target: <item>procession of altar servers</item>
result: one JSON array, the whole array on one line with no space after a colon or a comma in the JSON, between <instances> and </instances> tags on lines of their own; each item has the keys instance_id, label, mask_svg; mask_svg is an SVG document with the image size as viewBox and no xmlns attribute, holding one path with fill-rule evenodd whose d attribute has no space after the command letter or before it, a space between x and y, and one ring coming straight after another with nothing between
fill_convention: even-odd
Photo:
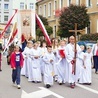
<instances>
[{"instance_id":1,"label":"procession of altar servers","mask_svg":"<svg viewBox=\"0 0 98 98\"><path fill-rule=\"evenodd\" d=\"M56 81L61 85L64 83L68 82L70 84L71 88L74 88L73 85L75 86L75 82L84 83L90 83L91 85L91 66L92 68L91 59L92 55L91 50L91 47L89 47L90 50L84 53L82 48L78 45L77 46L76 67L76 74L74 74L73 69L74 69L73 66L74 66L72 62L74 59L74 43L71 42L68 44L67 45L65 40L61 40L59 46L55 44L55 47L49 47L50 48L52 48L52 51L49 50L47 46L47 49L46 47L46 43L44 42L42 47L39 47L38 43L34 43L34 44L30 41L28 41L27 45L24 50L23 52L24 58L24 65L21 71L21 75L23 75L29 79L27 80L35 83L39 83L43 81L44 81L44 84L47 85L47 89L48 88L53 85L53 82ZM60 51L63 51L61 54ZM71 38L73 38L72 36Z\"/></svg>"}]
</instances>

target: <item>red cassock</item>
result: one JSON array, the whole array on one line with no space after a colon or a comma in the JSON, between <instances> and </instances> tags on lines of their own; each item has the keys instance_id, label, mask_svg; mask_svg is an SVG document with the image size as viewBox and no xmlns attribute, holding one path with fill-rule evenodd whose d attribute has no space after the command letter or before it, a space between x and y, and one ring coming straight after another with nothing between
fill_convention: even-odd
<instances>
[{"instance_id":1,"label":"red cassock","mask_svg":"<svg viewBox=\"0 0 98 98\"><path fill-rule=\"evenodd\" d=\"M60 49L59 52L60 56L64 58L65 58L65 56L64 49Z\"/></svg>"}]
</instances>

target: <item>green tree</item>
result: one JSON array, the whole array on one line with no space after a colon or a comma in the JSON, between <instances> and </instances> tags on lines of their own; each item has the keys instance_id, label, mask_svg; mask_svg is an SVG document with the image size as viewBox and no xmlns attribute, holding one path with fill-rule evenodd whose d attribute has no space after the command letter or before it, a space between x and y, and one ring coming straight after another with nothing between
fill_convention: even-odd
<instances>
[{"instance_id":1,"label":"green tree","mask_svg":"<svg viewBox=\"0 0 98 98\"><path fill-rule=\"evenodd\" d=\"M49 36L53 33L53 31L52 27L48 25L48 23L47 18L44 17L40 15L39 16L45 26L46 29ZM41 30L37 24L36 25L36 33L38 37L43 36L43 34Z\"/></svg>"},{"instance_id":2,"label":"green tree","mask_svg":"<svg viewBox=\"0 0 98 98\"><path fill-rule=\"evenodd\" d=\"M61 32L58 32L58 35L62 37L63 36L64 37L68 37L72 34L74 33L71 33L70 35L69 30L73 30L74 28L74 24L77 23L78 25L78 30L80 30L81 28L81 30L88 26L90 22L89 17L88 13L87 15L87 10L86 6L82 5L81 6L77 5L70 5L70 6L65 8L62 10L61 11L60 17L59 20L59 31Z\"/></svg>"}]
</instances>

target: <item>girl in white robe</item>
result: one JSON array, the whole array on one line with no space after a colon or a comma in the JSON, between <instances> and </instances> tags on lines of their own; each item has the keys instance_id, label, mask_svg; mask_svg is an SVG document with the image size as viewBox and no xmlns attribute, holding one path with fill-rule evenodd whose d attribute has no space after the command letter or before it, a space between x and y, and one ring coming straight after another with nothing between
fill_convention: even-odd
<instances>
[{"instance_id":1,"label":"girl in white robe","mask_svg":"<svg viewBox=\"0 0 98 98\"><path fill-rule=\"evenodd\" d=\"M66 46L64 45L66 45L64 40L61 40L60 43L60 48L59 46L57 54L58 60L57 64L56 62L57 66L56 64L57 68L58 78L57 83L58 81L59 85L63 85L61 84L66 82L66 81L65 77L66 79L65 74L66 76L66 59L64 55L62 54L60 54L61 49L62 50L64 54L65 48Z\"/></svg>"},{"instance_id":2,"label":"girl in white robe","mask_svg":"<svg viewBox=\"0 0 98 98\"><path fill-rule=\"evenodd\" d=\"M48 49L48 51L43 58L44 64L45 62L44 67L44 84L45 84L47 88L51 87L52 84L53 86L53 81L54 69L54 65L53 67L54 61L54 54L52 52L52 47L50 46L49 45L47 51Z\"/></svg>"},{"instance_id":3,"label":"girl in white robe","mask_svg":"<svg viewBox=\"0 0 98 98\"><path fill-rule=\"evenodd\" d=\"M57 55L58 50L59 46L58 41L57 39L53 39L52 42L52 48L55 58L54 71L54 79L56 83L58 79L58 74L57 67L56 63L57 63L59 59Z\"/></svg>"},{"instance_id":4,"label":"girl in white robe","mask_svg":"<svg viewBox=\"0 0 98 98\"><path fill-rule=\"evenodd\" d=\"M79 80L82 74L82 72L84 68L83 66L84 62L84 58L85 52L84 51L85 47L86 46L82 45L80 47L82 51L79 53L77 57L78 57L78 63L79 61L78 66L78 74L77 81L75 82L79 82Z\"/></svg>"},{"instance_id":5,"label":"girl in white robe","mask_svg":"<svg viewBox=\"0 0 98 98\"><path fill-rule=\"evenodd\" d=\"M84 56L84 64L83 68L79 82L80 83L86 84L90 85L92 81L91 80L91 73L92 65L91 61L92 57L91 48L89 45L87 48L87 51Z\"/></svg>"}]
</instances>

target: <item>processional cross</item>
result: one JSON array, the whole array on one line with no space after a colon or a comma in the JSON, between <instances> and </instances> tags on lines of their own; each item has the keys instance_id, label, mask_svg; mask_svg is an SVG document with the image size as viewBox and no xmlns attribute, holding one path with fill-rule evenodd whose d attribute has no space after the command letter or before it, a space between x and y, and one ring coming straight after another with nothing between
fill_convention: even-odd
<instances>
[{"instance_id":1,"label":"processional cross","mask_svg":"<svg viewBox=\"0 0 98 98\"><path fill-rule=\"evenodd\" d=\"M77 43L76 38L78 32L83 32L85 30L77 30L77 23L75 23L75 30L69 30L69 32L75 32L75 42L74 51L75 49L74 54L74 60L75 58L74 65L74 76L76 73L76 60L77 50L76 52L77 48L77 44L76 41Z\"/></svg>"}]
</instances>

